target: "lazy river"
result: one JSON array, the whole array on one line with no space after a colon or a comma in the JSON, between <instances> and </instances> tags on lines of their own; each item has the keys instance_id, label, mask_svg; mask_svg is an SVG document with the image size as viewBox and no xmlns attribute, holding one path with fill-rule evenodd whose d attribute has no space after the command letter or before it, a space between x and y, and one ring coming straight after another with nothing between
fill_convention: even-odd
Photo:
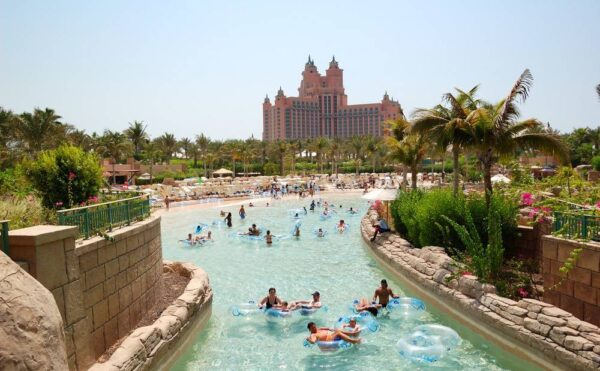
<instances>
[{"instance_id":1,"label":"lazy river","mask_svg":"<svg viewBox=\"0 0 600 371\"><path fill-rule=\"evenodd\" d=\"M250 209L245 201L247 216L243 221L238 215L239 206L201 209L172 209L162 215L162 234L163 256L166 260L190 261L207 271L214 291L212 318L170 368L176 370L237 369L258 370L281 369L340 369L371 370L394 369L457 369L482 370L521 369L535 370L537 367L496 346L442 312L430 307L418 318L405 319L393 313L378 319L380 327L377 333L364 335L364 343L338 352L324 353L315 348L305 348L303 342L308 334L307 323L314 320L318 326L332 327L340 316L350 314L351 300L361 297L371 298L381 279L386 278L391 288L400 295L412 296L411 292L375 262L365 248L359 229L359 223L368 205L356 195L328 195L323 197L336 206L337 215L323 221L319 216L322 208L301 218L301 235L299 239L289 237L296 221L288 210L304 206L309 209L310 198L270 202L269 208L263 200ZM264 316L238 317L231 315L231 307L252 300L259 300L266 295L269 287L275 287L279 297L285 300L310 300L312 292L319 291L328 310L313 318L294 316L285 321L269 321ZM454 329L463 340L436 362L410 360L400 355L397 349L398 339L422 324L440 324ZM233 227L211 226L214 242L198 246L187 246L177 241L192 233L197 225L224 219L219 216L220 209L233 213ZM254 241L237 237L235 233L247 231L253 222L264 232L268 228L275 235L286 236L269 246L263 241ZM343 235L335 231L335 223L343 218L350 227ZM313 231L321 227L328 233L324 239L316 238ZM360 210L359 214L352 216L345 211L350 207Z\"/></svg>"}]
</instances>

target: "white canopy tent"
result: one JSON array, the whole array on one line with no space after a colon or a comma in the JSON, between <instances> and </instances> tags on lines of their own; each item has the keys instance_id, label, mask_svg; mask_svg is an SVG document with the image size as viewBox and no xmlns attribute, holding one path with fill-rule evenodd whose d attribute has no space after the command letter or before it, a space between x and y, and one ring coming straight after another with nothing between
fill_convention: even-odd
<instances>
[{"instance_id":1,"label":"white canopy tent","mask_svg":"<svg viewBox=\"0 0 600 371\"><path fill-rule=\"evenodd\" d=\"M226 176L230 176L234 173L233 172L224 168L222 168L217 170L212 173L213 177L216 175L217 175L220 177Z\"/></svg>"},{"instance_id":2,"label":"white canopy tent","mask_svg":"<svg viewBox=\"0 0 600 371\"><path fill-rule=\"evenodd\" d=\"M394 188L392 189L386 188L384 189L376 189L362 196L361 198L369 200L378 200L382 201L386 204L387 216L387 220L389 223L389 201L395 200L399 189Z\"/></svg>"}]
</instances>

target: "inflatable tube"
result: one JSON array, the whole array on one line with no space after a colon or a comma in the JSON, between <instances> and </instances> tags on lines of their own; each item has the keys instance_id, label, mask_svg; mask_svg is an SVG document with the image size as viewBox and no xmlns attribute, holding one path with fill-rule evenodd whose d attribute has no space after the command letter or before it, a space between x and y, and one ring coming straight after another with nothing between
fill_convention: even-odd
<instances>
[{"instance_id":1,"label":"inflatable tube","mask_svg":"<svg viewBox=\"0 0 600 371\"><path fill-rule=\"evenodd\" d=\"M267 319L268 320L273 322L276 321L278 322L289 318L293 315L293 311L285 311L274 308L270 308L270 309L264 311L265 314Z\"/></svg>"},{"instance_id":2,"label":"inflatable tube","mask_svg":"<svg viewBox=\"0 0 600 371\"><path fill-rule=\"evenodd\" d=\"M365 312L370 314L369 312L365 311L360 311L360 312L356 310L355 306L359 304L360 302L360 300L358 299L354 299L352 303L349 307L349 308L353 313L358 314ZM381 316L384 312L383 309L386 309L382 307L378 308L376 308L378 312L377 317ZM374 306L376 304L370 303Z\"/></svg>"},{"instance_id":3,"label":"inflatable tube","mask_svg":"<svg viewBox=\"0 0 600 371\"><path fill-rule=\"evenodd\" d=\"M357 314L349 316L345 316L338 318L334 327L337 328L342 329L342 325L349 323L350 319L355 319L357 323L364 329L368 329L372 333L379 331L380 325L376 318L372 316L369 312L361 312Z\"/></svg>"},{"instance_id":4,"label":"inflatable tube","mask_svg":"<svg viewBox=\"0 0 600 371\"><path fill-rule=\"evenodd\" d=\"M461 340L459 335L451 328L437 324L429 324L415 327L412 333L406 335L399 339L397 343L397 349L400 355L413 361L430 362L436 362L445 356L448 351L450 351L459 345Z\"/></svg>"},{"instance_id":5,"label":"inflatable tube","mask_svg":"<svg viewBox=\"0 0 600 371\"><path fill-rule=\"evenodd\" d=\"M328 311L328 307L327 306L323 306L318 308L308 307L301 307L298 311L298 313L302 316L312 316L317 314L326 312Z\"/></svg>"},{"instance_id":6,"label":"inflatable tube","mask_svg":"<svg viewBox=\"0 0 600 371\"><path fill-rule=\"evenodd\" d=\"M334 352L351 348L352 344L347 342L343 340L325 341L318 341L314 344L305 339L304 342L304 348L312 348L316 345L319 350L323 352Z\"/></svg>"},{"instance_id":7,"label":"inflatable tube","mask_svg":"<svg viewBox=\"0 0 600 371\"><path fill-rule=\"evenodd\" d=\"M319 236L319 233L318 228L315 228L313 231L314 236L317 238L325 238L327 235L328 234L326 230L322 229L322 236Z\"/></svg>"},{"instance_id":8,"label":"inflatable tube","mask_svg":"<svg viewBox=\"0 0 600 371\"><path fill-rule=\"evenodd\" d=\"M195 230L195 234L200 234L204 229L208 227L208 225L203 223L201 223L197 225Z\"/></svg>"},{"instance_id":9,"label":"inflatable tube","mask_svg":"<svg viewBox=\"0 0 600 371\"><path fill-rule=\"evenodd\" d=\"M402 297L398 298L394 298L390 300L386 307L390 312L398 313L404 317L408 317L412 318L420 316L425 312L426 308L425 303L421 300L416 298L408 297Z\"/></svg>"},{"instance_id":10,"label":"inflatable tube","mask_svg":"<svg viewBox=\"0 0 600 371\"><path fill-rule=\"evenodd\" d=\"M190 246L190 247L195 245L195 243L186 239L187 240L179 240L177 241L185 245L186 246Z\"/></svg>"},{"instance_id":11,"label":"inflatable tube","mask_svg":"<svg viewBox=\"0 0 600 371\"><path fill-rule=\"evenodd\" d=\"M343 224L345 225L341 228L338 227L338 225L337 223L334 227L334 230L339 233L344 233L349 230L350 226L346 223Z\"/></svg>"},{"instance_id":12,"label":"inflatable tube","mask_svg":"<svg viewBox=\"0 0 600 371\"><path fill-rule=\"evenodd\" d=\"M237 306L233 306L229 309L232 315L238 317L244 317L258 314L262 312L262 308L261 310L254 301L248 301L247 303L243 303Z\"/></svg>"}]
</instances>

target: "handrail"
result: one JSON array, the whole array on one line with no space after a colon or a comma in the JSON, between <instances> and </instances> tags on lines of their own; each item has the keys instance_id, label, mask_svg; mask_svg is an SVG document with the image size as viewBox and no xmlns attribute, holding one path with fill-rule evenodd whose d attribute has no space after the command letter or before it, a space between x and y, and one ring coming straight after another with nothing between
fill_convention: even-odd
<instances>
[{"instance_id":1,"label":"handrail","mask_svg":"<svg viewBox=\"0 0 600 371\"><path fill-rule=\"evenodd\" d=\"M138 196L112 201L90 205L73 208L60 210L57 211L57 214L64 213L72 211L76 211L86 209L97 207L110 204L119 203L123 201L138 199L148 197L144 195L139 195L141 196Z\"/></svg>"},{"instance_id":2,"label":"handrail","mask_svg":"<svg viewBox=\"0 0 600 371\"><path fill-rule=\"evenodd\" d=\"M9 220L0 220L1 231L2 245L2 251L8 256L10 251L9 246Z\"/></svg>"},{"instance_id":3,"label":"handrail","mask_svg":"<svg viewBox=\"0 0 600 371\"><path fill-rule=\"evenodd\" d=\"M57 213L59 225L71 225L78 226L79 230L79 235L86 239L95 234L101 234L108 231L110 232L115 227L126 225L130 225L133 221L146 219L150 214L150 200L145 196L138 196L130 198L98 204L88 206L62 210Z\"/></svg>"},{"instance_id":4,"label":"handrail","mask_svg":"<svg viewBox=\"0 0 600 371\"><path fill-rule=\"evenodd\" d=\"M556 234L563 235L571 239L584 240L600 240L600 215L590 215L572 212L560 212L558 211L553 213L553 233Z\"/></svg>"}]
</instances>

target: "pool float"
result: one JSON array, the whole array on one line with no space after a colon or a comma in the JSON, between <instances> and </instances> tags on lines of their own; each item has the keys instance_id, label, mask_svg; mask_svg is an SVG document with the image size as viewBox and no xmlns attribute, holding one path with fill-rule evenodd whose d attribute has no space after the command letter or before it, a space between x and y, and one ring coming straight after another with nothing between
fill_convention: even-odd
<instances>
[{"instance_id":1,"label":"pool float","mask_svg":"<svg viewBox=\"0 0 600 371\"><path fill-rule=\"evenodd\" d=\"M195 243L186 239L184 240L179 240L177 241L185 245L186 246L190 246L190 247L195 245Z\"/></svg>"},{"instance_id":2,"label":"pool float","mask_svg":"<svg viewBox=\"0 0 600 371\"><path fill-rule=\"evenodd\" d=\"M302 316L313 316L317 314L324 313L328 311L328 307L327 306L323 306L315 308L315 307L302 306L298 311L298 313Z\"/></svg>"},{"instance_id":3,"label":"pool float","mask_svg":"<svg viewBox=\"0 0 600 371\"><path fill-rule=\"evenodd\" d=\"M339 317L334 327L337 328L342 329L342 325L349 323L350 319L355 319L357 323L363 328L367 329L373 333L379 331L380 325L376 318L369 312L361 312L354 315Z\"/></svg>"},{"instance_id":4,"label":"pool float","mask_svg":"<svg viewBox=\"0 0 600 371\"><path fill-rule=\"evenodd\" d=\"M197 225L195 230L195 234L200 234L204 229L208 227L208 225L203 223L201 223Z\"/></svg>"},{"instance_id":5,"label":"pool float","mask_svg":"<svg viewBox=\"0 0 600 371\"><path fill-rule=\"evenodd\" d=\"M343 227L339 227L339 226L337 223L335 227L334 226L336 232L342 233L346 232L349 228L349 225L346 223L344 223Z\"/></svg>"},{"instance_id":6,"label":"pool float","mask_svg":"<svg viewBox=\"0 0 600 371\"><path fill-rule=\"evenodd\" d=\"M389 301L386 307L390 312L398 313L404 317L414 318L422 315L426 308L425 303L421 300L416 298L408 297L401 297L397 298L394 298Z\"/></svg>"},{"instance_id":7,"label":"pool float","mask_svg":"<svg viewBox=\"0 0 600 371\"><path fill-rule=\"evenodd\" d=\"M305 339L304 342L304 347L308 348L312 348L316 345L319 350L323 352L334 352L351 348L353 344L343 340L323 341L318 341L314 344Z\"/></svg>"},{"instance_id":8,"label":"pool float","mask_svg":"<svg viewBox=\"0 0 600 371\"><path fill-rule=\"evenodd\" d=\"M411 333L404 336L397 341L397 349L400 355L413 361L428 362L436 362L446 355L446 353L459 345L461 340L459 335L451 328L437 324L429 324L415 327Z\"/></svg>"},{"instance_id":9,"label":"pool float","mask_svg":"<svg viewBox=\"0 0 600 371\"><path fill-rule=\"evenodd\" d=\"M355 314L359 314L365 312L370 313L365 310L363 311L357 311L355 306L359 304L360 302L360 300L358 299L354 299L352 303L350 304L349 309ZM375 305L377 305L373 302L371 302L372 306L376 308L378 312L377 317L381 316L384 312L383 309L387 309L382 307L377 308Z\"/></svg>"},{"instance_id":10,"label":"pool float","mask_svg":"<svg viewBox=\"0 0 600 371\"><path fill-rule=\"evenodd\" d=\"M244 317L258 314L262 312L262 308L261 310L254 301L248 301L247 303L243 303L237 306L233 306L229 309L232 315L238 317Z\"/></svg>"},{"instance_id":11,"label":"pool float","mask_svg":"<svg viewBox=\"0 0 600 371\"><path fill-rule=\"evenodd\" d=\"M331 218L332 214L332 212L327 212L329 213L321 213L319 216L320 220L326 220L330 218Z\"/></svg>"},{"instance_id":12,"label":"pool float","mask_svg":"<svg viewBox=\"0 0 600 371\"><path fill-rule=\"evenodd\" d=\"M302 223L300 220L297 220L295 223L294 227L291 229L290 234L295 237L296 229L299 229L301 227Z\"/></svg>"}]
</instances>

